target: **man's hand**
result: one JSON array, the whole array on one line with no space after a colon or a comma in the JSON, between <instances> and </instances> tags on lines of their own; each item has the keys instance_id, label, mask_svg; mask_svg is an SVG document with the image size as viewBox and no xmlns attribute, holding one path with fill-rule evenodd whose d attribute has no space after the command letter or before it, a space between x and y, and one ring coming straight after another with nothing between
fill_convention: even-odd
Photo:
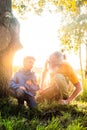
<instances>
[{"instance_id":1,"label":"man's hand","mask_svg":"<svg viewBox=\"0 0 87 130\"><path fill-rule=\"evenodd\" d=\"M60 99L59 102L60 105L65 105L69 104L68 100L66 100Z\"/></svg>"},{"instance_id":2,"label":"man's hand","mask_svg":"<svg viewBox=\"0 0 87 130\"><path fill-rule=\"evenodd\" d=\"M40 94L42 93L43 89L41 89L37 92Z\"/></svg>"}]
</instances>

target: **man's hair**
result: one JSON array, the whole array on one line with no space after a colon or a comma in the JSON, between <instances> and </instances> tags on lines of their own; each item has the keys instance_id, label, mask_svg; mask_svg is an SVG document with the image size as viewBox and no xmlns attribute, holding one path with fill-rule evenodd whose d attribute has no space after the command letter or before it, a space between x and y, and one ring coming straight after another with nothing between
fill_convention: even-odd
<instances>
[{"instance_id":1,"label":"man's hair","mask_svg":"<svg viewBox=\"0 0 87 130\"><path fill-rule=\"evenodd\" d=\"M31 60L35 61L35 58L32 56L28 56L24 57L23 63L24 63L29 59L33 59Z\"/></svg>"},{"instance_id":2,"label":"man's hair","mask_svg":"<svg viewBox=\"0 0 87 130\"><path fill-rule=\"evenodd\" d=\"M55 56L57 58L61 58L59 57L63 58L63 56L61 52L56 51L56 52L53 53L49 56Z\"/></svg>"},{"instance_id":3,"label":"man's hair","mask_svg":"<svg viewBox=\"0 0 87 130\"><path fill-rule=\"evenodd\" d=\"M50 63L54 64L55 65L59 64L63 61L64 57L62 53L57 51L53 53L49 56L48 61Z\"/></svg>"}]
</instances>

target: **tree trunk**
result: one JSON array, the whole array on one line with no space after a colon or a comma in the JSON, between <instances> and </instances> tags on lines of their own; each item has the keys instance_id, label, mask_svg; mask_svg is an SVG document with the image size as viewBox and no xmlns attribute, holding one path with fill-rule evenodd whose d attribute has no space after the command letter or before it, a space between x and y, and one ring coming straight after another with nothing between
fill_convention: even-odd
<instances>
[{"instance_id":1,"label":"tree trunk","mask_svg":"<svg viewBox=\"0 0 87 130\"><path fill-rule=\"evenodd\" d=\"M82 63L81 52L82 54L81 49L81 44L79 48L79 53L80 65L81 75L81 79L83 79L83 74Z\"/></svg>"},{"instance_id":2,"label":"tree trunk","mask_svg":"<svg viewBox=\"0 0 87 130\"><path fill-rule=\"evenodd\" d=\"M13 15L12 13L12 9L11 7L12 5L11 0L0 0L0 90L1 88L0 93L0 97L7 97L9 94L9 80L11 79L12 73L12 67L13 57L15 53L18 49L22 48L22 46L20 42L19 36L20 30L19 22L17 20Z\"/></svg>"},{"instance_id":3,"label":"tree trunk","mask_svg":"<svg viewBox=\"0 0 87 130\"><path fill-rule=\"evenodd\" d=\"M87 80L87 43L85 44L86 48L86 62L85 73L85 77Z\"/></svg>"}]
</instances>

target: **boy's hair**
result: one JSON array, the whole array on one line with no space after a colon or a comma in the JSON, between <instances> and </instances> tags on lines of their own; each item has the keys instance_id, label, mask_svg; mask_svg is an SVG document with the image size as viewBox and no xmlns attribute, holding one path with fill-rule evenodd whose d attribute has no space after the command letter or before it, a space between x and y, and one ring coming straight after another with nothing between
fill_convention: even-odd
<instances>
[{"instance_id":1,"label":"boy's hair","mask_svg":"<svg viewBox=\"0 0 87 130\"><path fill-rule=\"evenodd\" d=\"M28 56L24 57L23 63L27 61L29 59L33 59L31 60L35 61L35 58L32 56Z\"/></svg>"}]
</instances>

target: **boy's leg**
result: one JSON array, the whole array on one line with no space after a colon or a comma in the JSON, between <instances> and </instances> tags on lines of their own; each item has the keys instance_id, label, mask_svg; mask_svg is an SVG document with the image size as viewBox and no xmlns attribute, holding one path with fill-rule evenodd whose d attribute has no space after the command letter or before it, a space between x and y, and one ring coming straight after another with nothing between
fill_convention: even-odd
<instances>
[{"instance_id":1,"label":"boy's leg","mask_svg":"<svg viewBox=\"0 0 87 130\"><path fill-rule=\"evenodd\" d=\"M24 105L24 91L19 88L15 90L10 90L11 92L11 96L17 99L18 101L18 105L21 106L19 105Z\"/></svg>"},{"instance_id":2,"label":"boy's leg","mask_svg":"<svg viewBox=\"0 0 87 130\"><path fill-rule=\"evenodd\" d=\"M17 98L18 102L19 107L20 106L24 105L24 100L19 98Z\"/></svg>"},{"instance_id":3,"label":"boy's leg","mask_svg":"<svg viewBox=\"0 0 87 130\"><path fill-rule=\"evenodd\" d=\"M27 101L27 105L31 108L37 108L37 103L34 96L30 96L25 100Z\"/></svg>"},{"instance_id":4,"label":"boy's leg","mask_svg":"<svg viewBox=\"0 0 87 130\"><path fill-rule=\"evenodd\" d=\"M24 105L24 91L19 88L19 89L16 90L16 97L18 101L18 104L19 106Z\"/></svg>"}]
</instances>

